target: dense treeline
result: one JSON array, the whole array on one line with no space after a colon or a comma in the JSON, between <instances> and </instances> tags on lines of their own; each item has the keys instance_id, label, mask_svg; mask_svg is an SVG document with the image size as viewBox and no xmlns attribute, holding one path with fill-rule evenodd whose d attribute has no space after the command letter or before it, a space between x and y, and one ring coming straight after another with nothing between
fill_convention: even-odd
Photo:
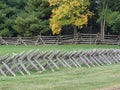
<instances>
[{"instance_id":1,"label":"dense treeline","mask_svg":"<svg viewBox=\"0 0 120 90\"><path fill-rule=\"evenodd\" d=\"M52 14L52 10L54 7L49 5L49 2L46 0L0 0L0 35L3 36L19 36L17 35L24 36L35 36L39 34L47 35L51 35L52 33L52 32L49 26L50 22L49 20ZM93 16L88 18L88 24L83 26L82 28L77 28L79 32L96 33L100 32L102 34L106 33L107 34L120 34L120 0L90 0L90 4L87 8L92 12L94 13ZM68 24L69 25L64 25L62 28L62 30L61 34L68 34L73 33L73 28L72 26ZM79 1L80 0L75 0L77 1Z\"/></svg>"},{"instance_id":2,"label":"dense treeline","mask_svg":"<svg viewBox=\"0 0 120 90\"><path fill-rule=\"evenodd\" d=\"M49 20L48 20L51 14L51 7L49 7L49 2L48 4L47 0L0 0L0 34L3 36L15 36L19 35L24 36L34 36L40 34L40 33L45 34L49 34L51 32L49 26Z\"/></svg>"}]
</instances>

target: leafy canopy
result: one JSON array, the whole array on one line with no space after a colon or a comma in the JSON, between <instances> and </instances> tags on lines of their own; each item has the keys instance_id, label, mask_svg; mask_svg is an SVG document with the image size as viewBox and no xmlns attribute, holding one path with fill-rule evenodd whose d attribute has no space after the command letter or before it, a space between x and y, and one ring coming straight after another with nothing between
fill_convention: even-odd
<instances>
[{"instance_id":1,"label":"leafy canopy","mask_svg":"<svg viewBox=\"0 0 120 90\"><path fill-rule=\"evenodd\" d=\"M88 7L90 4L89 0L48 0L48 2L49 2L51 6L53 6L52 14L50 20L50 27L52 30L53 34L59 34L61 31L62 26L65 25L73 25L77 26L81 28L84 26L82 25L86 25L88 21L88 17L91 16L92 16L92 14L88 9Z\"/></svg>"},{"instance_id":2,"label":"leafy canopy","mask_svg":"<svg viewBox=\"0 0 120 90\"><path fill-rule=\"evenodd\" d=\"M48 4L47 0L28 0L27 4L25 8L25 12L22 13L18 15L15 21L16 26L15 24L14 27L14 28L19 35L26 36L35 36L41 33L44 34L48 32L49 31L50 31L49 25L49 21L48 17L49 18L51 14L51 8L49 8L49 2Z\"/></svg>"}]
</instances>

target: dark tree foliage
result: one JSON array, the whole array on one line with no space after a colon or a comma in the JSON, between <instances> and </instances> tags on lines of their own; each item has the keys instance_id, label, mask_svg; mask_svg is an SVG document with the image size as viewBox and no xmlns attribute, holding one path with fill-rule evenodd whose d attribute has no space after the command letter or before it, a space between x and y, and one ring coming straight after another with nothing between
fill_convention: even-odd
<instances>
[{"instance_id":1,"label":"dark tree foliage","mask_svg":"<svg viewBox=\"0 0 120 90\"><path fill-rule=\"evenodd\" d=\"M120 13L120 0L110 0L109 3L109 8L113 11L119 11Z\"/></svg>"},{"instance_id":2,"label":"dark tree foliage","mask_svg":"<svg viewBox=\"0 0 120 90\"><path fill-rule=\"evenodd\" d=\"M49 18L51 14L51 9L53 9L49 7L49 2L48 4L47 0L1 0L0 3L0 33L1 36L18 36L16 35L25 36L35 36L39 34L47 34L47 35L51 33L49 26Z\"/></svg>"},{"instance_id":3,"label":"dark tree foliage","mask_svg":"<svg viewBox=\"0 0 120 90\"><path fill-rule=\"evenodd\" d=\"M49 7L49 3L45 0L28 0L27 4L25 8L25 12L17 16L16 20L15 21L14 29L18 32L19 35L26 36L35 36L39 34L48 34L50 33L49 22L49 18L51 14L51 8Z\"/></svg>"},{"instance_id":4,"label":"dark tree foliage","mask_svg":"<svg viewBox=\"0 0 120 90\"><path fill-rule=\"evenodd\" d=\"M35 36L39 34L46 35L51 35L51 30L49 27L49 19L51 15L52 6L51 8L47 0L0 0L0 35L3 36L9 36L7 37L14 36L19 36L17 35L24 36ZM93 18L89 18L88 24L83 27L82 29L78 30L78 32L87 33L96 33L100 32L101 22L103 20L103 16L105 16L105 34L120 34L120 0L90 0L90 4L91 2L89 9L95 14L91 17ZM66 26L64 26L61 34L72 34L73 32L73 27L70 25ZM107 10L103 10L103 8L101 8L101 4L100 3L105 1L108 1Z\"/></svg>"},{"instance_id":5,"label":"dark tree foliage","mask_svg":"<svg viewBox=\"0 0 120 90\"><path fill-rule=\"evenodd\" d=\"M94 30L95 27L96 30L100 30L97 32L102 32L101 34L105 33L106 34L120 34L120 30L119 29L120 25L119 21L120 22L120 0L90 0L91 4L90 9L94 12L94 16L88 21L90 22L92 27L94 27L94 28L91 29ZM90 31L90 28L89 29Z\"/></svg>"}]
</instances>

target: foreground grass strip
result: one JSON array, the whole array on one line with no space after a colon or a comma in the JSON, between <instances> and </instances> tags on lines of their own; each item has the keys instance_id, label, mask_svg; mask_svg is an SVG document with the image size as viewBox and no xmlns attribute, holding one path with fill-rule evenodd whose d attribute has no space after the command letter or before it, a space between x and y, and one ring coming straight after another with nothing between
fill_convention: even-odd
<instances>
[{"instance_id":1,"label":"foreground grass strip","mask_svg":"<svg viewBox=\"0 0 120 90\"><path fill-rule=\"evenodd\" d=\"M32 50L40 49L40 51L52 51L50 50L54 51L58 50L63 51L78 51L82 49L83 50L87 50L96 48L109 49L111 48L120 49L120 46L116 45L102 45L88 44L81 44L77 45L44 45L34 46L30 45L26 46L22 45L17 46L11 45L1 45L0 48L0 55L5 55L7 53L11 53L12 55L13 51L15 53L19 53L23 51L27 51Z\"/></svg>"},{"instance_id":2,"label":"foreground grass strip","mask_svg":"<svg viewBox=\"0 0 120 90\"><path fill-rule=\"evenodd\" d=\"M111 65L99 67L87 68L76 68L68 69L63 68L62 70L57 70L59 71L52 73L54 72L49 71L41 73L37 72L38 73L34 73L34 75L26 76L11 77L9 77L5 78L1 76L0 79L0 90L94 90L107 87L114 85L118 85L120 82L120 65L118 64L115 64Z\"/></svg>"}]
</instances>

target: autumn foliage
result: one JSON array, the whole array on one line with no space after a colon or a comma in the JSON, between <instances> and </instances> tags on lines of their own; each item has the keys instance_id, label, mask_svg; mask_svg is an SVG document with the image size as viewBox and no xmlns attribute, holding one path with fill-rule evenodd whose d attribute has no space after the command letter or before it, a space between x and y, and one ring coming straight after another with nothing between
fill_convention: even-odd
<instances>
[{"instance_id":1,"label":"autumn foliage","mask_svg":"<svg viewBox=\"0 0 120 90\"><path fill-rule=\"evenodd\" d=\"M92 14L88 9L88 7L90 4L89 0L48 0L48 1L50 4L50 6L53 6L52 14L50 20L50 27L52 30L53 34L59 34L61 31L62 26L67 25L74 25L80 27L81 29L83 25L87 24L88 20L88 17L91 16L92 16Z\"/></svg>"}]
</instances>

